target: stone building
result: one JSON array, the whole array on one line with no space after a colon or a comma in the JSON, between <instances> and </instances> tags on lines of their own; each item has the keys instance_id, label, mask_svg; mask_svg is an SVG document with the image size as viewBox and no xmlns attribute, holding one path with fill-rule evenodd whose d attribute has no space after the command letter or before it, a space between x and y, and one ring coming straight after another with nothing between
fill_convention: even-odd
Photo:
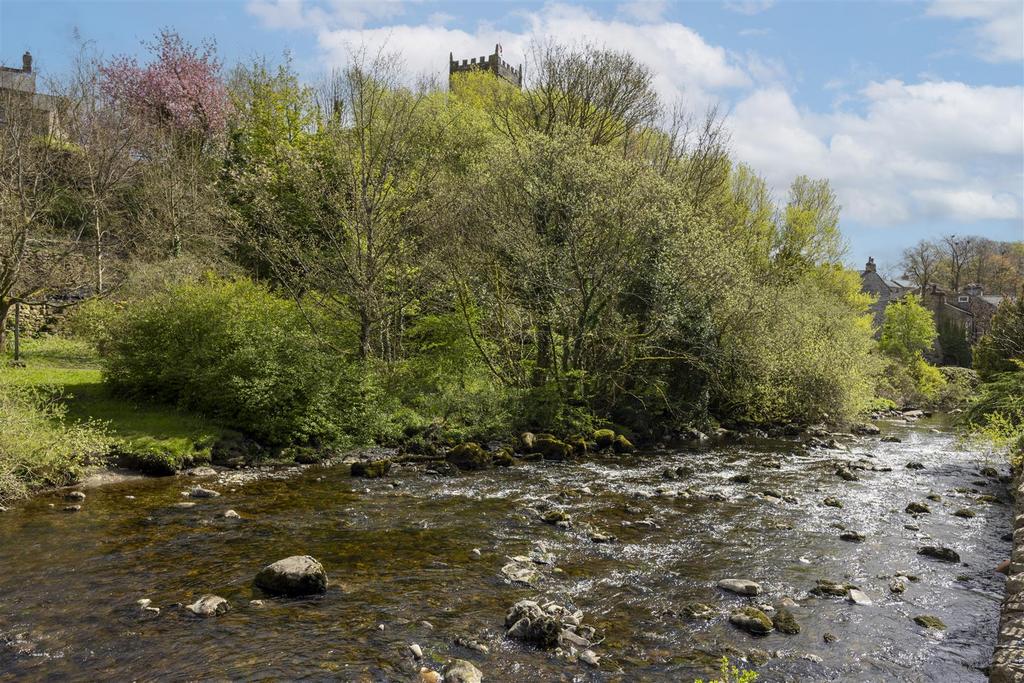
<instances>
[{"instance_id":1,"label":"stone building","mask_svg":"<svg viewBox=\"0 0 1024 683\"><path fill-rule=\"evenodd\" d=\"M908 293L914 289L908 283L897 280L887 280L878 273L873 257L869 257L864 269L861 273L862 291L874 295L878 300L870 307L874 315L875 326L880 327L884 318L884 311L891 301L902 299Z\"/></svg>"},{"instance_id":2,"label":"stone building","mask_svg":"<svg viewBox=\"0 0 1024 683\"><path fill-rule=\"evenodd\" d=\"M456 60L450 51L449 58L449 86L452 76L458 73L465 73L478 70L491 72L497 77L518 88L522 88L523 80L523 69L522 65L515 67L502 60L502 48L501 44L496 44L494 53L488 56L483 56L468 59Z\"/></svg>"},{"instance_id":3,"label":"stone building","mask_svg":"<svg viewBox=\"0 0 1024 683\"><path fill-rule=\"evenodd\" d=\"M33 70L33 58L29 52L24 52L21 68L10 67L0 65L0 125L5 125L9 115L8 108L12 106L27 106L33 117L33 123L41 135L54 132L57 123L57 113L56 98L37 92L36 74Z\"/></svg>"}]
</instances>

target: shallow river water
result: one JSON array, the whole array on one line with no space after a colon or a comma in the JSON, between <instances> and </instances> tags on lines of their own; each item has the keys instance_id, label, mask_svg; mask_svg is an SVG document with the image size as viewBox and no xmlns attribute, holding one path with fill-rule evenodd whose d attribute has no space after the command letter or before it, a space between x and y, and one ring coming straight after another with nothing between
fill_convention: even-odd
<instances>
[{"instance_id":1,"label":"shallow river water","mask_svg":"<svg viewBox=\"0 0 1024 683\"><path fill-rule=\"evenodd\" d=\"M759 681L982 681L992 650L1004 580L992 568L1009 555L1010 510L1006 482L978 474L987 461L926 421L915 426L882 423L883 432L901 437L903 443L883 443L875 436L846 441L849 450L802 450L793 442L761 442L618 457L600 455L575 463L530 463L443 479L408 466L381 480L352 479L346 466L314 466L286 477L241 482L183 477L137 480L89 489L80 512L66 513L57 494L40 497L0 515L0 681L217 679L415 681L419 668L407 646L417 642L434 669L456 656L476 663L487 681L688 681L714 673L720 656L760 672ZM504 639L504 611L521 598L549 599L579 610L604 639L592 648L601 658L599 669ZM248 603L262 596L251 581L262 565L292 554L311 554L325 564L331 584L326 595L307 599L265 599L262 608ZM796 600L801 633L752 637L728 623L728 609L745 604L777 604L786 595ZM856 584L871 598L871 606L807 595L819 578ZM509 557L533 554L554 564L539 564L534 587L511 583L500 574ZM199 620L178 607L208 592L227 598L233 609L220 617ZM750 599L723 592L715 584L727 576L761 582L765 594ZM197 481L224 494L187 508L174 506ZM961 555L961 564L944 563L916 555L922 545L948 545ZM544 524L536 511L547 506L562 508L573 517L570 530ZM684 605L705 602L721 611L715 619L693 622L682 615ZM843 460L890 472L856 468L859 481L843 481L834 471ZM918 576L901 596L889 592L889 581L897 571ZM925 630L911 620L922 613L937 616L949 627L944 632ZM909 501L927 502L933 512L915 518L903 511ZM867 535L861 543L840 541L840 526ZM616 536L614 543L592 543L588 528ZM760 667L744 659L753 649L772 656ZM149 597L162 613L143 612L135 602ZM765 498L765 490L796 499L795 503ZM951 514L962 507L977 513L968 520ZM843 508L822 506L824 497L838 498ZM455 641L485 643L486 654ZM678 468L684 476L668 480L663 471ZM242 515L239 521L221 517L230 508ZM919 471L905 468L909 460L925 464ZM748 474L750 484L730 480Z\"/></svg>"}]
</instances>

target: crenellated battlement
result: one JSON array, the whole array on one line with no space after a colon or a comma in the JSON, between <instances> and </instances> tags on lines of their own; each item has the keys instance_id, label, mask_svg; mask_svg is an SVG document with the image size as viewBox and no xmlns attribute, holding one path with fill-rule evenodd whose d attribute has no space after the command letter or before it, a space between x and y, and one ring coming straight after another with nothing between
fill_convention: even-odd
<instances>
[{"instance_id":1,"label":"crenellated battlement","mask_svg":"<svg viewBox=\"0 0 1024 683\"><path fill-rule=\"evenodd\" d=\"M502 60L502 48L500 44L496 44L494 53L488 56L475 57L468 59L456 60L450 51L449 58L449 75L451 79L452 74L468 72L476 70L486 70L517 87L522 88L523 70L522 65L514 66Z\"/></svg>"}]
</instances>

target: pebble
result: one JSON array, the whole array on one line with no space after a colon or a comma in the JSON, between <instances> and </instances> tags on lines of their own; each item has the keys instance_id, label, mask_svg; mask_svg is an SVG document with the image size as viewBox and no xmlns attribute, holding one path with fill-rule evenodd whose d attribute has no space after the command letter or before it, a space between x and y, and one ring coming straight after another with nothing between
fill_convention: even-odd
<instances>
[{"instance_id":1,"label":"pebble","mask_svg":"<svg viewBox=\"0 0 1024 683\"><path fill-rule=\"evenodd\" d=\"M868 606L873 604L872 600L862 591L858 589L850 589L847 596L847 600L855 605Z\"/></svg>"},{"instance_id":2,"label":"pebble","mask_svg":"<svg viewBox=\"0 0 1024 683\"><path fill-rule=\"evenodd\" d=\"M423 658L423 653L421 648L417 643L412 643L409 648L415 658L418 660Z\"/></svg>"},{"instance_id":3,"label":"pebble","mask_svg":"<svg viewBox=\"0 0 1024 683\"><path fill-rule=\"evenodd\" d=\"M240 515L235 510L229 509L223 513L223 517L229 519L240 519Z\"/></svg>"},{"instance_id":4,"label":"pebble","mask_svg":"<svg viewBox=\"0 0 1024 683\"><path fill-rule=\"evenodd\" d=\"M61 511L68 512L77 512L81 510L83 506L75 504L76 505L68 505L63 507Z\"/></svg>"},{"instance_id":5,"label":"pebble","mask_svg":"<svg viewBox=\"0 0 1024 683\"><path fill-rule=\"evenodd\" d=\"M83 501L86 499L86 495L83 491L69 491L64 497L65 501Z\"/></svg>"},{"instance_id":6,"label":"pebble","mask_svg":"<svg viewBox=\"0 0 1024 683\"><path fill-rule=\"evenodd\" d=\"M187 492L188 497L195 498L209 498L218 497L222 494L216 491L198 486Z\"/></svg>"},{"instance_id":7,"label":"pebble","mask_svg":"<svg viewBox=\"0 0 1024 683\"><path fill-rule=\"evenodd\" d=\"M598 667L600 658L591 650L587 649L580 653L579 659L585 663L593 667Z\"/></svg>"},{"instance_id":8,"label":"pebble","mask_svg":"<svg viewBox=\"0 0 1024 683\"><path fill-rule=\"evenodd\" d=\"M729 578L718 581L718 587L724 590L743 595L757 595L761 593L762 588L760 584L750 580L742 579Z\"/></svg>"}]
</instances>

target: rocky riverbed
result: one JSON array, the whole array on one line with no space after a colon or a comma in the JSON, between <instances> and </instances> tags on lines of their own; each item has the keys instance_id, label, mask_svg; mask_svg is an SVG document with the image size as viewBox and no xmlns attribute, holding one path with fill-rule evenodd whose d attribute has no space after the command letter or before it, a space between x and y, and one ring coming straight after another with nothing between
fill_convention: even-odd
<instances>
[{"instance_id":1,"label":"rocky riverbed","mask_svg":"<svg viewBox=\"0 0 1024 683\"><path fill-rule=\"evenodd\" d=\"M427 475L423 465L395 465L384 479L352 478L346 465L316 466L265 476L213 471L198 476L119 481L72 495L45 495L0 515L0 681L189 678L302 678L375 681L436 680L448 670L452 680L471 680L478 669L485 680L684 681L715 672L720 656L761 673L761 680L878 680L982 681L992 655L1004 578L992 569L1009 556L1011 515L1006 466L959 446L936 420L882 424L878 436L820 438L807 449L794 440L766 440L628 455L598 455L573 462L532 462L452 476ZM253 582L259 571L280 558L310 555L322 564L327 576L326 591L298 598L268 594Z\"/></svg>"}]
</instances>

